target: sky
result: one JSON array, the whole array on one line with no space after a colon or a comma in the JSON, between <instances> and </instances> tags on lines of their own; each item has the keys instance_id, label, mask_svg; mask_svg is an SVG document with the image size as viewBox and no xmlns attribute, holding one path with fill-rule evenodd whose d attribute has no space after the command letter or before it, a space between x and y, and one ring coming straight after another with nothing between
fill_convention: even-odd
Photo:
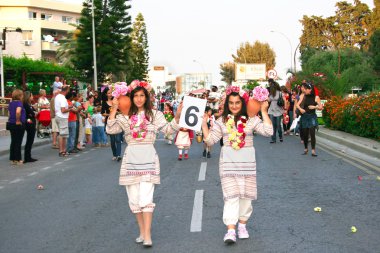
<instances>
[{"instance_id":1,"label":"sky","mask_svg":"<svg viewBox=\"0 0 380 253\"><path fill-rule=\"evenodd\" d=\"M213 84L218 86L222 84L219 65L224 62L232 61L232 54L236 54L237 49L241 43L258 41L268 43L276 54L276 70L279 76L285 78L286 70L290 68L296 47L299 43L299 38L302 33L302 27L300 21L304 15L309 16L313 15L327 17L335 14L335 0L267 0L263 1L255 0L133 0L129 2L132 7L130 13L133 19L141 12L144 16L147 28L150 58L149 66L166 66L170 73L176 74L189 73L212 73ZM373 0L361 0L371 8L374 8ZM64 2L80 3L80 0L60 0ZM297 52L297 70L300 70L299 53ZM346 0L352 3L354 0Z\"/></svg>"}]
</instances>

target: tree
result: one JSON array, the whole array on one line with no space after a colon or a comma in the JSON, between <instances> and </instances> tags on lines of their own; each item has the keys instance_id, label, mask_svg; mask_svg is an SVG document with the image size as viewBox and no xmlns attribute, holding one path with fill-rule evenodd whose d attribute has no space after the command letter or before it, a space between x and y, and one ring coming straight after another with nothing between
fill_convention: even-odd
<instances>
[{"instance_id":1,"label":"tree","mask_svg":"<svg viewBox=\"0 0 380 253\"><path fill-rule=\"evenodd\" d=\"M371 44L370 42L369 52L371 56L373 61L374 69L376 71L380 74L380 29L379 29L371 36L370 40Z\"/></svg>"},{"instance_id":2,"label":"tree","mask_svg":"<svg viewBox=\"0 0 380 253\"><path fill-rule=\"evenodd\" d=\"M135 79L142 80L146 80L148 72L149 53L148 46L148 41L146 29L146 26L143 15L140 12L137 16L133 25L131 36L132 41L132 45L131 49L132 49L131 55L132 63L132 70L129 77L131 81Z\"/></svg>"},{"instance_id":3,"label":"tree","mask_svg":"<svg viewBox=\"0 0 380 253\"><path fill-rule=\"evenodd\" d=\"M301 52L306 47L312 47L324 50L332 49L337 50L343 48L352 48L367 49L369 44L368 37L372 24L371 17L372 13L367 5L362 3L358 0L354 0L354 5L343 1L336 4L337 9L334 16L324 18L320 16L304 16L302 20L300 21L303 26L303 32L300 40L301 44L300 48Z\"/></svg>"},{"instance_id":4,"label":"tree","mask_svg":"<svg viewBox=\"0 0 380 253\"><path fill-rule=\"evenodd\" d=\"M69 31L66 38L59 40L60 46L57 51L57 58L60 63L64 66L71 68L74 68L74 64L76 60L75 49L76 51L77 43L77 37L76 32L77 34L78 30L73 30L75 31Z\"/></svg>"},{"instance_id":5,"label":"tree","mask_svg":"<svg viewBox=\"0 0 380 253\"><path fill-rule=\"evenodd\" d=\"M130 62L129 56L130 46L130 40L129 35L131 31L131 19L128 11L131 6L126 4L127 1L121 0L94 0L94 15L96 48L97 72L97 76L98 80L103 81L107 77L116 76L122 80L124 79ZM84 75L87 80L92 80L94 71L93 67L92 24L91 0L84 0L83 7L79 27L78 25L77 46L75 52L75 67Z\"/></svg>"},{"instance_id":6,"label":"tree","mask_svg":"<svg viewBox=\"0 0 380 253\"><path fill-rule=\"evenodd\" d=\"M265 63L266 65L267 70L270 69L274 68L275 64L275 59L276 55L274 51L269 45L268 43L264 43L257 41L256 40L254 44L250 44L249 42L244 43L243 42L237 50L236 55L232 55L233 58L235 63Z\"/></svg>"},{"instance_id":7,"label":"tree","mask_svg":"<svg viewBox=\"0 0 380 253\"><path fill-rule=\"evenodd\" d=\"M235 78L235 64L232 62L225 62L227 63L220 64L220 74L222 75L222 79L220 79L228 84L226 85L231 85Z\"/></svg>"}]
</instances>

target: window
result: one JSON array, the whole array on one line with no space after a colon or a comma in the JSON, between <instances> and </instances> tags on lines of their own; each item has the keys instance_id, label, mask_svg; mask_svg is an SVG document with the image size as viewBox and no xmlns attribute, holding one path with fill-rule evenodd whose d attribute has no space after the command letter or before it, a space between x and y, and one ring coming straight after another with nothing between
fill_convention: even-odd
<instances>
[{"instance_id":1,"label":"window","mask_svg":"<svg viewBox=\"0 0 380 253\"><path fill-rule=\"evenodd\" d=\"M71 23L72 19L72 17L64 16L62 16L62 22L65 23Z\"/></svg>"},{"instance_id":2,"label":"window","mask_svg":"<svg viewBox=\"0 0 380 253\"><path fill-rule=\"evenodd\" d=\"M41 20L47 20L47 21L51 19L52 15L52 14L41 13Z\"/></svg>"},{"instance_id":3,"label":"window","mask_svg":"<svg viewBox=\"0 0 380 253\"><path fill-rule=\"evenodd\" d=\"M76 25L80 25L80 19L76 19Z\"/></svg>"},{"instance_id":4,"label":"window","mask_svg":"<svg viewBox=\"0 0 380 253\"><path fill-rule=\"evenodd\" d=\"M35 12L29 11L29 19L36 20L37 18L37 12Z\"/></svg>"},{"instance_id":5,"label":"window","mask_svg":"<svg viewBox=\"0 0 380 253\"><path fill-rule=\"evenodd\" d=\"M31 41L33 37L32 34L33 36L32 32L28 31L24 31L23 33L22 31L22 36L24 41Z\"/></svg>"}]
</instances>

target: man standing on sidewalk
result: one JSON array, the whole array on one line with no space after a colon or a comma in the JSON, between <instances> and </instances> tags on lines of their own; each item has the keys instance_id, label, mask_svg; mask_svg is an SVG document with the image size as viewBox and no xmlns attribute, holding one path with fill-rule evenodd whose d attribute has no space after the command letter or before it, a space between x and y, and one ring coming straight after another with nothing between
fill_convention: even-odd
<instances>
[{"instance_id":1,"label":"man standing on sidewalk","mask_svg":"<svg viewBox=\"0 0 380 253\"><path fill-rule=\"evenodd\" d=\"M53 92L53 96L50 103L50 111L51 121L52 135L52 139L53 143L52 144L52 148L57 149L59 149L57 137L58 137L59 130L57 124L55 120L55 98L59 93L61 91L57 90Z\"/></svg>"},{"instance_id":2,"label":"man standing on sidewalk","mask_svg":"<svg viewBox=\"0 0 380 253\"><path fill-rule=\"evenodd\" d=\"M68 121L69 113L72 107L73 106L69 107L66 97L65 97L69 91L70 87L68 86L63 86L61 91L55 98L54 105L55 103L55 120L57 124L59 131L59 156L61 157L65 157L69 155L66 152L66 146L67 138L69 133L68 128Z\"/></svg>"}]
</instances>

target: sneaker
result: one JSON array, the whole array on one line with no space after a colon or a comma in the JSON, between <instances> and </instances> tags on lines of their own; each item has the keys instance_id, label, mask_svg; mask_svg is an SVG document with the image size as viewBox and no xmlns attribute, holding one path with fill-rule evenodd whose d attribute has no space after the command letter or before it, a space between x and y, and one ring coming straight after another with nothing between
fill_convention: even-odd
<instances>
[{"instance_id":1,"label":"sneaker","mask_svg":"<svg viewBox=\"0 0 380 253\"><path fill-rule=\"evenodd\" d=\"M238 235L239 239L245 239L249 238L249 234L246 228L246 226L238 226Z\"/></svg>"},{"instance_id":2,"label":"sneaker","mask_svg":"<svg viewBox=\"0 0 380 253\"><path fill-rule=\"evenodd\" d=\"M207 152L207 158L211 158L211 156L210 152Z\"/></svg>"},{"instance_id":3,"label":"sneaker","mask_svg":"<svg viewBox=\"0 0 380 253\"><path fill-rule=\"evenodd\" d=\"M188 159L189 158L188 154L185 154L184 157L184 159Z\"/></svg>"},{"instance_id":4,"label":"sneaker","mask_svg":"<svg viewBox=\"0 0 380 253\"><path fill-rule=\"evenodd\" d=\"M168 144L171 145L172 143L171 139L170 141L169 139Z\"/></svg>"},{"instance_id":5,"label":"sneaker","mask_svg":"<svg viewBox=\"0 0 380 253\"><path fill-rule=\"evenodd\" d=\"M206 154L207 154L205 149L203 152L203 157L206 158Z\"/></svg>"},{"instance_id":6,"label":"sneaker","mask_svg":"<svg viewBox=\"0 0 380 253\"><path fill-rule=\"evenodd\" d=\"M297 136L299 136L299 133L294 134Z\"/></svg>"},{"instance_id":7,"label":"sneaker","mask_svg":"<svg viewBox=\"0 0 380 253\"><path fill-rule=\"evenodd\" d=\"M229 231L225 234L224 238L224 242L228 244L231 244L236 242L236 235L235 231Z\"/></svg>"},{"instance_id":8,"label":"sneaker","mask_svg":"<svg viewBox=\"0 0 380 253\"><path fill-rule=\"evenodd\" d=\"M182 159L182 155L179 155L178 158L179 161L183 160Z\"/></svg>"},{"instance_id":9,"label":"sneaker","mask_svg":"<svg viewBox=\"0 0 380 253\"><path fill-rule=\"evenodd\" d=\"M112 157L113 162L114 161L117 160L117 157Z\"/></svg>"},{"instance_id":10,"label":"sneaker","mask_svg":"<svg viewBox=\"0 0 380 253\"><path fill-rule=\"evenodd\" d=\"M118 162L123 159L120 157L122 156L118 156L116 161Z\"/></svg>"}]
</instances>

